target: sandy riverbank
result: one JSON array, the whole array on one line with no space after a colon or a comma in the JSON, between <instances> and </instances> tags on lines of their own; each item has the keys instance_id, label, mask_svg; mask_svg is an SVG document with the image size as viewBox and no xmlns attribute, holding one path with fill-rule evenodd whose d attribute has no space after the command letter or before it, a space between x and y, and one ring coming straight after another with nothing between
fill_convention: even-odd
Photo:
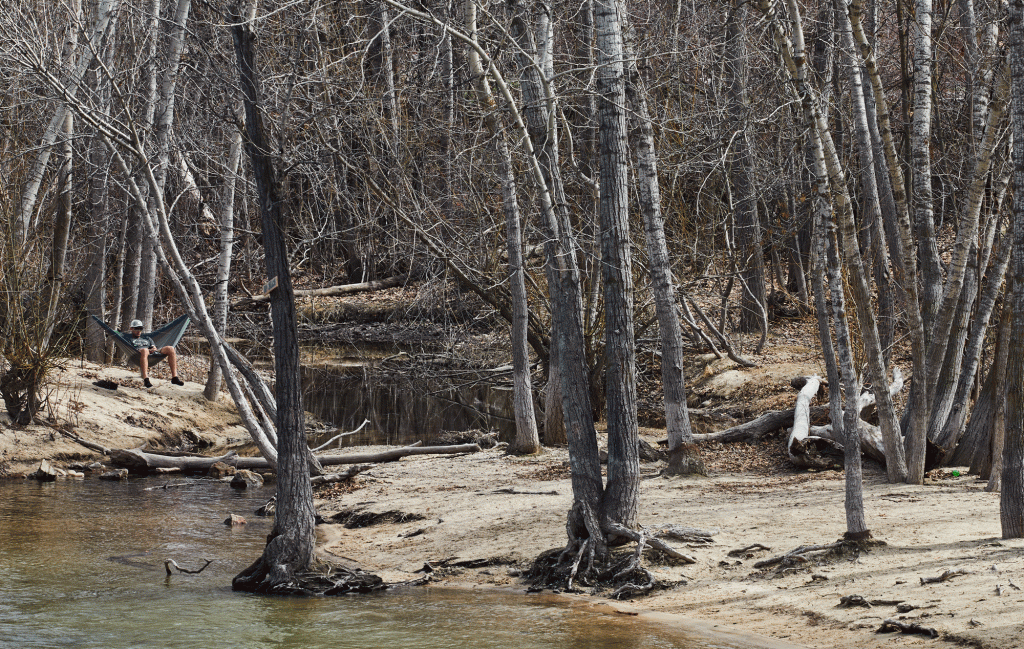
<instances>
[{"instance_id":1,"label":"sandy riverbank","mask_svg":"<svg viewBox=\"0 0 1024 649\"><path fill-rule=\"evenodd\" d=\"M637 610L685 616L721 629L749 631L787 643L831 649L960 645L1009 649L1024 646L1024 590L1024 540L1000 540L998 495L984 492L982 482L941 472L924 486L888 485L877 467L867 467L865 498L869 523L876 538L887 543L864 554L776 574L753 568L755 562L802 546L834 542L845 531L842 473L800 473L782 468L742 470L713 469L710 478L670 479L658 477L659 463L643 464L641 522L650 528L674 524L719 531L712 546L684 548L698 560L693 566L651 566L657 578L673 586L627 604ZM319 526L323 551L399 582L416 577L425 562L486 560L487 566L443 569L433 574L440 583L523 588L518 576L537 554L564 543L564 519L571 500L565 449L553 449L537 457L512 457L497 449L464 456L421 456L372 467L351 485L320 493L318 504L322 516L359 513L369 525L352 529L338 523ZM246 438L228 399L212 405L201 398L202 384L191 381L179 389L160 379L150 391L128 370L76 363L63 374L60 417L69 415L79 435L111 447L180 440L213 447ZM14 429L0 414L0 470L11 476L31 470L42 456L64 463L98 457L45 426ZM902 617L940 632L939 641L915 635L874 633L884 619ZM921 578L935 577L952 568L967 572L945 582L921 585ZM839 608L841 596L860 595L875 606ZM98 377L122 382L120 390L108 391L91 385ZM770 547L735 557L728 552L757 543ZM760 453L764 447L733 446L727 454ZM897 613L896 601L915 607L907 613Z\"/></svg>"}]
</instances>

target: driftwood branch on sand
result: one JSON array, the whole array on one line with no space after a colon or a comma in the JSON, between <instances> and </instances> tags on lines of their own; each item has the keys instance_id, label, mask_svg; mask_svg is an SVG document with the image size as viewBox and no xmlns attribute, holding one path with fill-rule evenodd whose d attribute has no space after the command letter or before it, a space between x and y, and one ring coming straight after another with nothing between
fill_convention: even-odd
<instances>
[{"instance_id":1,"label":"driftwood branch on sand","mask_svg":"<svg viewBox=\"0 0 1024 649\"><path fill-rule=\"evenodd\" d=\"M787 442L787 451L790 461L796 466L807 468L827 468L834 463L826 455L833 451L833 443L822 438L810 435L810 404L817 394L821 385L820 376L813 376L801 377L793 381L794 387L799 387L799 391L794 409L794 421ZM840 444L837 450L843 449Z\"/></svg>"},{"instance_id":2,"label":"driftwood branch on sand","mask_svg":"<svg viewBox=\"0 0 1024 649\"><path fill-rule=\"evenodd\" d=\"M216 457L194 456L173 456L147 452L137 449L113 449L110 453L111 462L117 466L126 468L135 473L149 473L161 468L177 468L186 473L207 472L216 462L222 462L238 469L261 470L271 470L271 465L262 457L242 457L232 452ZM459 445L422 447L418 446L409 446L378 452L341 455L321 455L316 457L322 466L329 466L351 464L369 464L396 461L407 456L433 454L456 454L480 452L481 448L476 444L461 444Z\"/></svg>"},{"instance_id":3,"label":"driftwood branch on sand","mask_svg":"<svg viewBox=\"0 0 1024 649\"><path fill-rule=\"evenodd\" d=\"M755 440L793 425L794 415L794 409L774 410L766 412L752 420L720 431L709 433L694 433L693 437L696 442L718 442L725 443L741 441ZM829 411L827 406L815 406L810 409L811 420L816 420L828 415ZM658 442L667 444L667 439Z\"/></svg>"},{"instance_id":4,"label":"driftwood branch on sand","mask_svg":"<svg viewBox=\"0 0 1024 649\"><path fill-rule=\"evenodd\" d=\"M764 436L785 428L790 428L787 444L787 452L794 465L809 468L825 468L836 464L835 458L843 456L844 439L833 428L832 423L822 426L812 426L810 422L825 418L830 414L828 406L812 406L811 404L822 384L820 377L816 376L794 377L790 384L799 391L794 409L769 411L751 421L717 432L705 434L693 434L696 442L721 442L754 441ZM884 463L885 451L880 429L864 420L859 419L862 452L868 457ZM865 391L858 399L858 409L862 416L865 410L874 405L875 399L871 391ZM890 387L890 395L898 393L904 386L903 374L896 367Z\"/></svg>"}]
</instances>

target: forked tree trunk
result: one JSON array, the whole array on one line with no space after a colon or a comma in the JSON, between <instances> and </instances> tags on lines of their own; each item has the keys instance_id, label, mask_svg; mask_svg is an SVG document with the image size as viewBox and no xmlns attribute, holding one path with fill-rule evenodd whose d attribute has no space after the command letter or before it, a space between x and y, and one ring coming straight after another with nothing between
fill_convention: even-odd
<instances>
[{"instance_id":1,"label":"forked tree trunk","mask_svg":"<svg viewBox=\"0 0 1024 649\"><path fill-rule=\"evenodd\" d=\"M232 4L230 19L246 116L245 146L254 173L259 203L268 279L276 279L279 285L271 291L276 386L278 451L277 506L274 525L262 556L233 580L233 589L267 593L295 582L298 573L307 570L314 560L315 529L314 525L315 511L309 476L309 450L306 442L294 300L285 240L288 224L270 145L267 140L260 104L260 84L255 61L255 18L258 0L247 0L248 7Z\"/></svg>"},{"instance_id":2,"label":"forked tree trunk","mask_svg":"<svg viewBox=\"0 0 1024 649\"><path fill-rule=\"evenodd\" d=\"M545 78L549 79L554 75L551 68L550 7L544 2L533 3L529 8L521 0L515 0L510 5L513 11L512 34L518 46L517 60L523 94L523 114L531 141L535 152L559 222L568 223L567 202L559 160L559 136L551 112L553 108L552 95L545 87ZM558 333L558 318L553 318L547 384L545 390L545 407L544 440L546 445L558 445L567 443L565 424L562 408L561 366L562 358ZM545 269L552 304L561 299L557 294L559 282L556 276L558 263L555 259L557 249L552 236L545 245L546 258Z\"/></svg>"},{"instance_id":3,"label":"forked tree trunk","mask_svg":"<svg viewBox=\"0 0 1024 649\"><path fill-rule=\"evenodd\" d=\"M625 15L624 6L619 0L599 0L596 5L596 21L598 60L597 84L599 125L601 254L605 309L605 368L608 438L608 479L601 507L602 518L629 528L635 528L638 514L639 472L632 264L629 224L627 131L624 53L621 16Z\"/></svg>"}]
</instances>

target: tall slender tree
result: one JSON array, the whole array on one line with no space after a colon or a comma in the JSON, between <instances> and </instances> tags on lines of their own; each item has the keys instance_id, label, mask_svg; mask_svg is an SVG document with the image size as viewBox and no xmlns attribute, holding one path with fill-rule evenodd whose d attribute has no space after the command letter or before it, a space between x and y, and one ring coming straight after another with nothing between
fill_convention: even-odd
<instances>
[{"instance_id":1,"label":"tall slender tree","mask_svg":"<svg viewBox=\"0 0 1024 649\"><path fill-rule=\"evenodd\" d=\"M230 6L228 13L237 60L237 67L246 119L245 147L253 172L257 190L268 280L277 286L271 290L277 413L276 422L278 442L277 471L277 506L275 522L262 556L233 580L233 589L267 593L293 585L301 572L309 569L314 561L315 527L315 511L310 480L309 449L306 442L294 297L285 239L289 224L275 163L275 154L267 138L261 106L260 76L256 61L256 34L255 29L258 0L243 0Z\"/></svg>"}]
</instances>

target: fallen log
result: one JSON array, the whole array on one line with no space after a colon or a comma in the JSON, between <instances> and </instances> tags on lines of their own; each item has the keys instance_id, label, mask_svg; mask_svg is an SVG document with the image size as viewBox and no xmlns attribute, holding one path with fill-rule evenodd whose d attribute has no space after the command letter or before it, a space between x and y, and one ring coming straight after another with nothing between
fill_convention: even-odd
<instances>
[{"instance_id":1,"label":"fallen log","mask_svg":"<svg viewBox=\"0 0 1024 649\"><path fill-rule=\"evenodd\" d=\"M176 468L184 472L206 472L215 463L229 460L237 455L233 450L219 457L189 456L171 456L145 452L138 449L111 449L109 455L112 465L126 469L134 473L147 473L160 468Z\"/></svg>"},{"instance_id":2,"label":"fallen log","mask_svg":"<svg viewBox=\"0 0 1024 649\"><path fill-rule=\"evenodd\" d=\"M769 411L750 421L733 427L712 433L693 434L695 442L709 442L713 441L725 443L752 440L756 440L764 436L793 425L794 411L790 409ZM828 406L815 406L810 409L811 420L823 418L829 414ZM659 440L659 443L667 443L667 440Z\"/></svg>"},{"instance_id":3,"label":"fallen log","mask_svg":"<svg viewBox=\"0 0 1024 649\"><path fill-rule=\"evenodd\" d=\"M800 386L794 409L794 418L792 428L787 441L787 452L791 462L797 467L821 469L828 468L835 463L829 458L823 457L820 453L834 451L832 442L810 434L810 404L816 395L821 384L820 376L799 377L793 381L794 386Z\"/></svg>"},{"instance_id":4,"label":"fallen log","mask_svg":"<svg viewBox=\"0 0 1024 649\"><path fill-rule=\"evenodd\" d=\"M147 473L159 468L179 467L183 472L206 472L215 462L223 462L238 469L261 470L269 470L273 468L263 457L242 457L233 452L217 457L191 456L169 456L146 452L136 449L113 449L110 454L111 462L116 466L128 469L135 473ZM481 448L476 444L463 444L459 445L426 447L408 446L375 453L316 456L322 467L347 464L369 464L396 461L407 456L433 454L455 454L480 452Z\"/></svg>"},{"instance_id":5,"label":"fallen log","mask_svg":"<svg viewBox=\"0 0 1024 649\"><path fill-rule=\"evenodd\" d=\"M407 282L407 276L403 275L380 280L334 286L315 289L297 289L293 292L296 298L307 297L331 297L378 290L399 286ZM231 305L234 308L269 301L270 297L269 292L238 300Z\"/></svg>"},{"instance_id":6,"label":"fallen log","mask_svg":"<svg viewBox=\"0 0 1024 649\"><path fill-rule=\"evenodd\" d=\"M885 449L881 429L859 418L858 422L861 438L861 450L864 455L881 463L885 463ZM830 440L842 448L844 442L834 431L831 423L826 425L811 427L810 435ZM898 367L893 369L893 380L890 384L890 396L894 396L904 388L904 376ZM858 399L858 412L862 413L867 408L874 405L875 399L874 393L869 390L862 393Z\"/></svg>"}]
</instances>

